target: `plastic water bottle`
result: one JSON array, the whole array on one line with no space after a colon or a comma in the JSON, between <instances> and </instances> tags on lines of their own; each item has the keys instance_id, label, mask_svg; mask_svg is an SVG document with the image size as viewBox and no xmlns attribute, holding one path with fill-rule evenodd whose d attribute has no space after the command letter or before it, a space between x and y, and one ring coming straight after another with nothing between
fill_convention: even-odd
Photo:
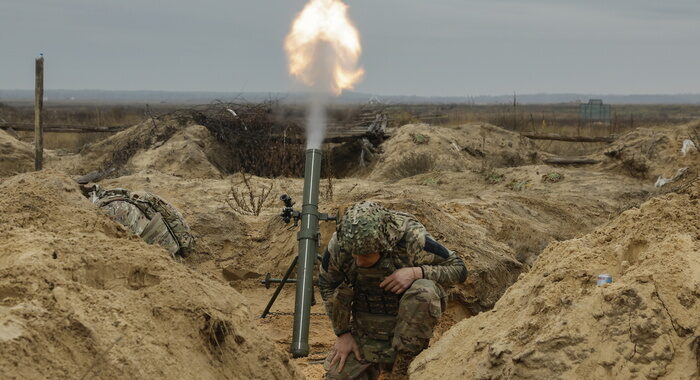
<instances>
[{"instance_id":1,"label":"plastic water bottle","mask_svg":"<svg viewBox=\"0 0 700 380\"><path fill-rule=\"evenodd\" d=\"M612 276L607 274L599 274L597 277L597 286L601 286L608 283L612 283L613 281Z\"/></svg>"}]
</instances>

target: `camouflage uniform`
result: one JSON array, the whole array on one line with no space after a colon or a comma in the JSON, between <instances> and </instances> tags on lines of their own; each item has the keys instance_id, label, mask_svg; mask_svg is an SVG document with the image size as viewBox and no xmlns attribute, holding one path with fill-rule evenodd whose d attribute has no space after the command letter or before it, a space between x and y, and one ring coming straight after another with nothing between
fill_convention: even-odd
<instances>
[{"instance_id":1,"label":"camouflage uniform","mask_svg":"<svg viewBox=\"0 0 700 380\"><path fill-rule=\"evenodd\" d=\"M343 374L337 373L336 367L330 368L330 356L326 363L327 379L373 379L378 375L380 366L391 367L397 352L414 355L426 348L434 328L445 306L445 292L442 285L464 282L467 275L466 267L460 258L434 241L422 224L409 214L389 210L371 202L359 202L347 211L330 241L323 257L319 283L322 296L336 335L351 332L356 341L360 345L364 361L358 362L352 353L348 357ZM403 294L397 294L383 290L378 284L401 267L421 267L423 278L415 281ZM358 267L352 255L370 254L374 252L382 253L380 260L370 268Z\"/></svg>"},{"instance_id":2,"label":"camouflage uniform","mask_svg":"<svg viewBox=\"0 0 700 380\"><path fill-rule=\"evenodd\" d=\"M107 211L108 215L121 224L127 227L135 234L139 236L148 243L161 245L173 255L178 254L185 256L194 249L194 240L189 227L180 213L172 206L157 196L146 192L133 192L123 189L116 189L106 190L97 185L88 194L91 201L99 207Z\"/></svg>"}]
</instances>

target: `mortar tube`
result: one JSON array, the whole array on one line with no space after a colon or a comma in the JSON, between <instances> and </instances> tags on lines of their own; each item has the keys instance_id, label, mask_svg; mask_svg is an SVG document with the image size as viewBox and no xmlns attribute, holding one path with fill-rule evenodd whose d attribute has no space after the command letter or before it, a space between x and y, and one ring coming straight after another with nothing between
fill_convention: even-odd
<instances>
[{"instance_id":1,"label":"mortar tube","mask_svg":"<svg viewBox=\"0 0 700 380\"><path fill-rule=\"evenodd\" d=\"M291 351L293 357L306 357L309 353L309 346L308 341L311 306L313 291L313 284L312 277L318 253L319 241L319 219L318 204L322 155L320 149L307 149L306 154L303 197L303 204L301 212L301 228L297 235L298 243L297 277L293 335Z\"/></svg>"}]
</instances>

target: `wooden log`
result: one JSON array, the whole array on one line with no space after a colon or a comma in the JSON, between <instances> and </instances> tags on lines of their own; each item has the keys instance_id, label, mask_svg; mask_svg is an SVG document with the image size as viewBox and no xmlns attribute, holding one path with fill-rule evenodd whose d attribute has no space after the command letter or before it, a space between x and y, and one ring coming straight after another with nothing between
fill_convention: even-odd
<instances>
[{"instance_id":1,"label":"wooden log","mask_svg":"<svg viewBox=\"0 0 700 380\"><path fill-rule=\"evenodd\" d=\"M585 143L600 142L611 143L615 141L615 138L611 137L594 137L572 136L565 136L554 134L541 134L541 135L529 133L523 133L522 136L535 140L552 140L556 141L577 142L587 142Z\"/></svg>"},{"instance_id":2,"label":"wooden log","mask_svg":"<svg viewBox=\"0 0 700 380\"><path fill-rule=\"evenodd\" d=\"M113 168L102 171L94 171L87 174L76 179L77 184L87 184L91 182L97 182L104 178L116 170Z\"/></svg>"},{"instance_id":3,"label":"wooden log","mask_svg":"<svg viewBox=\"0 0 700 380\"><path fill-rule=\"evenodd\" d=\"M42 123L42 131L45 132L70 133L95 132L118 132L130 127L131 126L90 127L86 127L75 125L46 125ZM11 129L15 131L31 131L35 130L34 124L26 123L9 123L5 124L0 124L0 129L8 130Z\"/></svg>"},{"instance_id":4,"label":"wooden log","mask_svg":"<svg viewBox=\"0 0 700 380\"><path fill-rule=\"evenodd\" d=\"M38 171L42 169L43 161L43 139L42 116L44 89L44 59L42 55L41 57L35 60L35 115L34 119L35 149L35 170Z\"/></svg>"},{"instance_id":5,"label":"wooden log","mask_svg":"<svg viewBox=\"0 0 700 380\"><path fill-rule=\"evenodd\" d=\"M544 159L544 163L552 165L589 165L601 163L599 162L601 161L592 159L584 158L553 158L549 159Z\"/></svg>"}]
</instances>

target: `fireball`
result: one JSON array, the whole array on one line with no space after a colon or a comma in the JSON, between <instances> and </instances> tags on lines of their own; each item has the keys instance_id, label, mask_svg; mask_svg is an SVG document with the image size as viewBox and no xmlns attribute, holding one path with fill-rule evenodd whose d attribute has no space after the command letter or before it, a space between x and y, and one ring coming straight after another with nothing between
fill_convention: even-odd
<instances>
[{"instance_id":1,"label":"fireball","mask_svg":"<svg viewBox=\"0 0 700 380\"><path fill-rule=\"evenodd\" d=\"M338 96L344 89L352 89L357 82L362 78L364 71L358 63L362 51L359 33L348 17L348 6L340 0L310 0L294 21L285 41L285 49L288 57L290 74L306 85L330 91Z\"/></svg>"}]
</instances>

